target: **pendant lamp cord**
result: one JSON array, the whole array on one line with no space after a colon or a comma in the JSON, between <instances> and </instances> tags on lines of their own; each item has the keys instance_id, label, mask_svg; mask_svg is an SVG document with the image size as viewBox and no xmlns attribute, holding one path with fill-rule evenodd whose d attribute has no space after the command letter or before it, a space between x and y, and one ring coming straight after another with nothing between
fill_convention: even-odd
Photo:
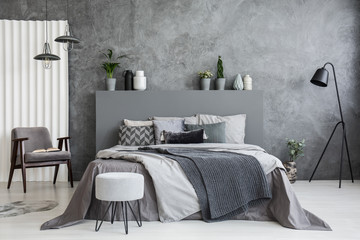
<instances>
[{"instance_id":1,"label":"pendant lamp cord","mask_svg":"<svg viewBox=\"0 0 360 240\"><path fill-rule=\"evenodd\" d=\"M48 15L47 14L48 14L47 11L47 0L46 0L46 42L48 42L48 33L47 20Z\"/></svg>"},{"instance_id":2,"label":"pendant lamp cord","mask_svg":"<svg viewBox=\"0 0 360 240\"><path fill-rule=\"evenodd\" d=\"M66 2L66 10L68 23L69 25L69 21L68 8L68 0Z\"/></svg>"}]
</instances>

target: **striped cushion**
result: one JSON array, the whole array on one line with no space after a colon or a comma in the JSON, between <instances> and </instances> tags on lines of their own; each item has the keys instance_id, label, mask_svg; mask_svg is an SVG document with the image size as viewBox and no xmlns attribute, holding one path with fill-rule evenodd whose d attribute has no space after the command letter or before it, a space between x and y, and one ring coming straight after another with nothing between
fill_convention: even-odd
<instances>
[{"instance_id":1,"label":"striped cushion","mask_svg":"<svg viewBox=\"0 0 360 240\"><path fill-rule=\"evenodd\" d=\"M151 145L155 144L154 133L154 128L151 126L147 126L131 127L123 125L124 126L120 126L119 136L120 138L119 143L120 145L133 146L140 146Z\"/></svg>"}]
</instances>

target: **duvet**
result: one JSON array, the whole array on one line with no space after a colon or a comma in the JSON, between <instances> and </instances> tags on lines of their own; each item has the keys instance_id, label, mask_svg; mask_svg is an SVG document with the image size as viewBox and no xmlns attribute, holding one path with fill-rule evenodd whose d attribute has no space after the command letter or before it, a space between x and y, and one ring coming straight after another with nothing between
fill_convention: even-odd
<instances>
[{"instance_id":1,"label":"duvet","mask_svg":"<svg viewBox=\"0 0 360 240\"><path fill-rule=\"evenodd\" d=\"M98 151L97 158L89 164L67 208L63 214L46 222L41 226L42 230L69 226L77 223L85 219L96 219L98 211L103 212L109 203L99 201L95 197L94 183L96 175L106 172L136 172L144 175L145 181L145 190L144 197L141 201L141 215L144 220L151 221L171 222L186 219L203 219L198 197L195 190L178 161L155 152L139 151L138 147L124 146L117 145L109 149ZM217 152L227 152L248 155L254 157L260 165L266 177L267 183L271 193L271 197L265 201L250 207L245 211L235 215L231 219L266 221L276 221L281 225L285 227L302 230L332 230L328 224L313 214L302 208L287 178L281 161L275 157L267 153L261 148L255 145L239 144L203 144L154 145L150 147L165 149L184 149L197 151L202 150ZM115 216L116 221L122 219L120 209ZM108 215L106 219L111 219Z\"/></svg>"}]
</instances>

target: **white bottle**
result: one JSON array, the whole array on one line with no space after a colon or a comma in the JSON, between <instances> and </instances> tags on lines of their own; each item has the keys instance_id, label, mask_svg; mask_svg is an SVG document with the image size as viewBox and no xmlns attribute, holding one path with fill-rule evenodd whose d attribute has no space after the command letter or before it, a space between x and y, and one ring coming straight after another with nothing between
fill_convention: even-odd
<instances>
[{"instance_id":1,"label":"white bottle","mask_svg":"<svg viewBox=\"0 0 360 240\"><path fill-rule=\"evenodd\" d=\"M136 75L133 78L133 89L136 90L144 91L146 88L146 77L144 75L144 71L140 70L138 71L136 71Z\"/></svg>"},{"instance_id":2,"label":"white bottle","mask_svg":"<svg viewBox=\"0 0 360 240\"><path fill-rule=\"evenodd\" d=\"M244 84L244 90L252 90L252 79L249 75L245 75L244 80L243 78Z\"/></svg>"}]
</instances>

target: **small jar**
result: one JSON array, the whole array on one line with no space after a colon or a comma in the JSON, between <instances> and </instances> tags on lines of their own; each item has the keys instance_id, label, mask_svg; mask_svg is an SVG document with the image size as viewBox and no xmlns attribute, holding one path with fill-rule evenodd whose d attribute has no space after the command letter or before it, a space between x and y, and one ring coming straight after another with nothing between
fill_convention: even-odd
<instances>
[{"instance_id":1,"label":"small jar","mask_svg":"<svg viewBox=\"0 0 360 240\"><path fill-rule=\"evenodd\" d=\"M244 80L243 78L244 86L244 90L252 90L252 79L249 75L245 75Z\"/></svg>"}]
</instances>

